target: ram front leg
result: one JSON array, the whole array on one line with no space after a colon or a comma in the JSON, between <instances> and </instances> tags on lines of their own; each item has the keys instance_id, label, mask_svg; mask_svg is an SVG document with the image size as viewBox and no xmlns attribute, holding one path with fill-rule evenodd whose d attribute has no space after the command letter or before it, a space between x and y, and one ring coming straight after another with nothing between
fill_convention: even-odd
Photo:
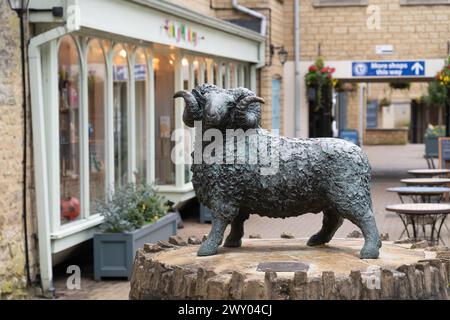
<instances>
[{"instance_id":1,"label":"ram front leg","mask_svg":"<svg viewBox=\"0 0 450 320\"><path fill-rule=\"evenodd\" d=\"M227 226L237 215L240 211L232 206L223 206L224 202L219 202L217 207L221 209L212 209L212 227L207 239L203 242L199 249L197 254L200 256L207 256L216 254L219 246L222 242L224 237L224 233ZM220 214L217 213L220 212Z\"/></svg>"},{"instance_id":2,"label":"ram front leg","mask_svg":"<svg viewBox=\"0 0 450 320\"><path fill-rule=\"evenodd\" d=\"M198 256L206 256L213 255L217 253L218 247L222 242L224 235L225 230L228 224L228 221L221 217L216 217L212 216L212 227L207 239L203 242L198 251Z\"/></svg>"}]
</instances>

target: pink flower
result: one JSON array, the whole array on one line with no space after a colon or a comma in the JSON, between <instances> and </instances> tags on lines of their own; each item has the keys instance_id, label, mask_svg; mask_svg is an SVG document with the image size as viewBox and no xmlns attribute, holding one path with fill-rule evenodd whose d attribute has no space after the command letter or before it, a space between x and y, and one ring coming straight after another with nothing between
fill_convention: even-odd
<instances>
[{"instance_id":1,"label":"pink flower","mask_svg":"<svg viewBox=\"0 0 450 320\"><path fill-rule=\"evenodd\" d=\"M310 73L311 72L313 72L317 71L317 67L315 65L311 65L309 68Z\"/></svg>"}]
</instances>

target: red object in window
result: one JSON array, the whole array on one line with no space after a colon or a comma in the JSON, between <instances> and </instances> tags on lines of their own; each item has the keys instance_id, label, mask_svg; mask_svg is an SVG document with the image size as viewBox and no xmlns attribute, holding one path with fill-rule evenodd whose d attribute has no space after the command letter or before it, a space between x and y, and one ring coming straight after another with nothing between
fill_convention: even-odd
<instances>
[{"instance_id":1,"label":"red object in window","mask_svg":"<svg viewBox=\"0 0 450 320\"><path fill-rule=\"evenodd\" d=\"M317 71L317 67L313 65L312 64L309 68L310 73L311 72L313 72Z\"/></svg>"},{"instance_id":2,"label":"red object in window","mask_svg":"<svg viewBox=\"0 0 450 320\"><path fill-rule=\"evenodd\" d=\"M80 212L80 203L78 199L74 197L69 197L61 201L61 215L66 218L70 220L74 220L75 219L79 216Z\"/></svg>"}]
</instances>

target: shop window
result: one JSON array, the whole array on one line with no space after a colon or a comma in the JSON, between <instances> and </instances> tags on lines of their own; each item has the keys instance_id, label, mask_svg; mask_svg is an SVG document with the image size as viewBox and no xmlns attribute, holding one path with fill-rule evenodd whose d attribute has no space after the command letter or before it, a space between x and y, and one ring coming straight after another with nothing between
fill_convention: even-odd
<instances>
[{"instance_id":1,"label":"shop window","mask_svg":"<svg viewBox=\"0 0 450 320\"><path fill-rule=\"evenodd\" d=\"M229 75L230 79L229 80L230 84L230 88L236 88L237 86L237 74L236 65L232 63L230 63L229 66Z\"/></svg>"},{"instance_id":2,"label":"shop window","mask_svg":"<svg viewBox=\"0 0 450 320\"><path fill-rule=\"evenodd\" d=\"M175 166L171 159L171 153L175 143L171 141L171 134L174 129L175 124L174 113L174 103L173 94L175 90L174 84L175 84L174 62L173 57L163 51L159 52L155 52L155 56L153 62L155 82L155 171L156 183L160 185L169 184L175 184Z\"/></svg>"},{"instance_id":3,"label":"shop window","mask_svg":"<svg viewBox=\"0 0 450 320\"><path fill-rule=\"evenodd\" d=\"M224 61L221 65L221 87L224 88L229 88L228 75L227 69L227 65Z\"/></svg>"},{"instance_id":4,"label":"shop window","mask_svg":"<svg viewBox=\"0 0 450 320\"><path fill-rule=\"evenodd\" d=\"M147 114L148 110L147 108L148 102L147 97L148 77L147 58L144 49L140 48L136 51L135 58L134 74L135 80L135 122L136 150L137 172L136 178L138 182L146 179L147 171L146 167L147 159L147 152L149 145L147 134Z\"/></svg>"},{"instance_id":5,"label":"shop window","mask_svg":"<svg viewBox=\"0 0 450 320\"><path fill-rule=\"evenodd\" d=\"M219 71L218 68L219 68L217 63L214 63L213 68L213 84L217 86L219 86L219 74L218 76Z\"/></svg>"},{"instance_id":6,"label":"shop window","mask_svg":"<svg viewBox=\"0 0 450 320\"><path fill-rule=\"evenodd\" d=\"M128 59L128 53L125 47L121 45L116 45L113 50L113 113L114 153L114 168L115 186L120 187L128 182L128 127L127 123L128 119L128 82L129 78Z\"/></svg>"},{"instance_id":7,"label":"shop window","mask_svg":"<svg viewBox=\"0 0 450 320\"><path fill-rule=\"evenodd\" d=\"M243 66L241 65L237 65L236 69L237 75L237 85L238 87L242 87L244 86L243 83L244 82L243 79Z\"/></svg>"},{"instance_id":8,"label":"shop window","mask_svg":"<svg viewBox=\"0 0 450 320\"><path fill-rule=\"evenodd\" d=\"M186 90L190 90L190 80L189 78L190 74L189 70L190 68L190 64L188 59L187 58L183 58L182 61L182 68L181 73L182 71L183 85L183 89Z\"/></svg>"},{"instance_id":9,"label":"shop window","mask_svg":"<svg viewBox=\"0 0 450 320\"><path fill-rule=\"evenodd\" d=\"M65 224L69 222L80 218L80 111L80 64L77 44L71 36L63 36L60 41L58 51L58 72L59 116L59 133L60 155L60 192L61 224Z\"/></svg>"},{"instance_id":10,"label":"shop window","mask_svg":"<svg viewBox=\"0 0 450 320\"><path fill-rule=\"evenodd\" d=\"M95 201L104 201L106 192L105 175L105 98L106 70L104 54L100 41L95 39L90 41L88 49L87 59L88 99L88 117L89 121L88 125L89 149L89 175L90 207L91 213L94 209Z\"/></svg>"},{"instance_id":11,"label":"shop window","mask_svg":"<svg viewBox=\"0 0 450 320\"><path fill-rule=\"evenodd\" d=\"M201 78L200 71L200 64L198 59L197 59L193 61L194 75L194 87L200 85L200 76Z\"/></svg>"},{"instance_id":12,"label":"shop window","mask_svg":"<svg viewBox=\"0 0 450 320\"><path fill-rule=\"evenodd\" d=\"M250 79L249 68L246 66L244 66L244 87L246 88L250 88Z\"/></svg>"},{"instance_id":13,"label":"shop window","mask_svg":"<svg viewBox=\"0 0 450 320\"><path fill-rule=\"evenodd\" d=\"M212 59L208 58L205 58L205 76L204 78L206 83L213 84L214 84L213 73L214 64Z\"/></svg>"}]
</instances>

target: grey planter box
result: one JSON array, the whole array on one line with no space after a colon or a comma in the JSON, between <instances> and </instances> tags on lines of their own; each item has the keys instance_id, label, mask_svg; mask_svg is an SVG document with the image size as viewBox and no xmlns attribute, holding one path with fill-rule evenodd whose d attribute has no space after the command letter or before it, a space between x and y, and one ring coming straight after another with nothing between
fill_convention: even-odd
<instances>
[{"instance_id":1,"label":"grey planter box","mask_svg":"<svg viewBox=\"0 0 450 320\"><path fill-rule=\"evenodd\" d=\"M160 219L152 224L146 225L139 229L131 232L121 233L98 233L94 234L94 279L99 280L103 277L125 277L130 279L134 257L136 250L143 247L145 243L155 243L161 240L166 240L171 236L176 234L177 226L176 213L168 213Z\"/></svg>"}]
</instances>

